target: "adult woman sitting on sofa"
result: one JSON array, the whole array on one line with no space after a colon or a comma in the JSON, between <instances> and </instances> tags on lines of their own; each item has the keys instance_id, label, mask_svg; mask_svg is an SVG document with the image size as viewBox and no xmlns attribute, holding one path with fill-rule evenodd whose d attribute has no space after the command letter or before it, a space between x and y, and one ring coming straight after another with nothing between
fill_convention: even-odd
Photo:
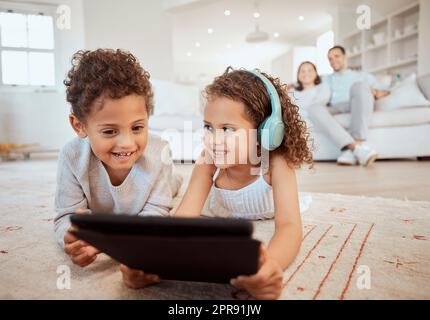
<instances>
[{"instance_id":1,"label":"adult woman sitting on sofa","mask_svg":"<svg viewBox=\"0 0 430 320\"><path fill-rule=\"evenodd\" d=\"M354 139L349 132L338 123L328 109L326 105L330 102L331 92L327 84L321 82L321 78L318 74L316 66L311 61L306 61L300 64L297 74L297 83L294 87L293 96L295 103L299 106L303 117L310 120L314 126L321 130L337 145L339 149L343 151L348 149L353 150L357 148L361 148L361 142ZM341 165L351 165L349 158L344 161L342 156L337 159L337 163ZM366 160L366 164L371 162Z\"/></svg>"},{"instance_id":2,"label":"adult woman sitting on sofa","mask_svg":"<svg viewBox=\"0 0 430 320\"><path fill-rule=\"evenodd\" d=\"M297 83L289 85L289 89L293 89L292 97L297 105L300 107L300 113L305 119L309 119L309 110L311 106L319 104L325 105L329 102L331 93L329 87L325 84L323 84L321 78L318 74L316 66L311 61L304 61L299 66L297 74Z\"/></svg>"}]
</instances>

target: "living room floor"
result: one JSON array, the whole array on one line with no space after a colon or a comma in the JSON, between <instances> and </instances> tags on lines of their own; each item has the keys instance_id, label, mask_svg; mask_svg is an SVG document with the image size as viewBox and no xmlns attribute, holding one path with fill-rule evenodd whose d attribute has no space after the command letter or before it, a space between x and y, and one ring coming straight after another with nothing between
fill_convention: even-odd
<instances>
[{"instance_id":1,"label":"living room floor","mask_svg":"<svg viewBox=\"0 0 430 320\"><path fill-rule=\"evenodd\" d=\"M316 163L314 171L304 170L299 171L298 177L300 189L310 192L333 193L338 193L352 195L379 196L382 197L415 200L430 201L430 161L411 161L405 160L387 161L378 161L368 168L364 168L359 166L349 167L340 166L332 162L320 163Z\"/></svg>"},{"instance_id":2,"label":"living room floor","mask_svg":"<svg viewBox=\"0 0 430 320\"><path fill-rule=\"evenodd\" d=\"M339 167L335 163L317 162L313 170L301 169L298 173L300 191L312 192L312 206L302 214L304 234L301 250L294 263L284 273L285 282L281 299L429 299L430 266L429 245L429 227L430 202L405 200L430 200L430 161L406 161L378 161L371 168L353 167ZM202 284L167 281L148 290L135 291L124 287L117 267L105 254L91 268L81 269L73 266L54 241L52 223L54 213L52 208L55 189L57 160L54 156L24 161L0 162L0 284L0 299L187 299L231 299L232 289L229 285ZM71 290L58 290L53 284L57 283L59 265L69 265L73 274L73 285ZM255 221L255 238L268 244L274 229L273 221ZM372 290L363 290L357 286L360 266L367 266L371 271ZM187 182L193 167L185 164L176 166ZM35 287L34 283L42 284Z\"/></svg>"},{"instance_id":3,"label":"living room floor","mask_svg":"<svg viewBox=\"0 0 430 320\"><path fill-rule=\"evenodd\" d=\"M402 160L379 160L367 168L359 166L340 166L333 162L315 162L313 169L306 167L297 170L297 176L300 192L327 193L335 193L347 195L361 195L371 197L377 197L394 198L403 200L430 201L430 161ZM56 169L56 156L52 154L34 155L31 160L24 161L0 162L0 170L22 171L28 173L39 167L50 168L55 175ZM176 163L177 171L184 176L186 182L191 174L193 165Z\"/></svg>"},{"instance_id":4,"label":"living room floor","mask_svg":"<svg viewBox=\"0 0 430 320\"><path fill-rule=\"evenodd\" d=\"M348 195L360 195L372 197L381 197L414 200L419 200L430 201L430 161L402 160L381 160L376 162L368 168L364 168L360 166L340 166L333 162L316 162L311 170L305 167L297 171L299 190L305 192L328 193L336 193ZM190 175L192 169L192 165L186 164L176 164L178 171L182 173L186 177Z\"/></svg>"}]
</instances>

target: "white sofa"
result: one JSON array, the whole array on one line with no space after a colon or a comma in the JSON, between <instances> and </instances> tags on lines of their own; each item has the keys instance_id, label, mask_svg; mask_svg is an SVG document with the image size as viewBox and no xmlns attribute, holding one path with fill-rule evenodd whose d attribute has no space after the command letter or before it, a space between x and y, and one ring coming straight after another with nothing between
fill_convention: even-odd
<instances>
[{"instance_id":1,"label":"white sofa","mask_svg":"<svg viewBox=\"0 0 430 320\"><path fill-rule=\"evenodd\" d=\"M149 120L149 131L160 136L169 142L171 147L173 160L178 161L192 161L197 159L200 154L203 147L203 121L202 110L203 104L202 89L196 86L176 84L172 82L156 80L151 80L154 91L154 113Z\"/></svg>"},{"instance_id":2,"label":"white sofa","mask_svg":"<svg viewBox=\"0 0 430 320\"><path fill-rule=\"evenodd\" d=\"M198 158L203 148L203 117L200 115L157 115L150 117L149 123L149 129L151 133L161 136L162 138L170 143L172 153L172 157L174 161L190 162Z\"/></svg>"},{"instance_id":3,"label":"white sofa","mask_svg":"<svg viewBox=\"0 0 430 320\"><path fill-rule=\"evenodd\" d=\"M405 106L396 110L384 111L376 111L372 114L368 139L367 144L377 150L380 159L404 158L425 157L430 156L430 105L414 107ZM323 134L316 128L311 126L311 133L315 143L314 160L335 160L340 154L340 150ZM418 77L417 81L419 88L426 99L430 101L430 74L424 76ZM339 114L334 117L344 128L348 128L350 121L350 114Z\"/></svg>"},{"instance_id":4,"label":"white sofa","mask_svg":"<svg viewBox=\"0 0 430 320\"><path fill-rule=\"evenodd\" d=\"M203 101L201 93L201 88L176 84L162 81L154 81L155 100L155 111L149 122L149 130L170 142L173 159L177 161L187 161L196 160L202 150L203 126L202 107ZM417 107L406 107L390 111L375 111L371 118L368 144L377 150L380 159L425 157L430 156L430 105ZM314 160L334 160L339 156L340 152L330 140L315 128L311 126L310 130L315 143ZM426 98L430 100L430 75L417 78L419 88ZM334 116L346 129L350 121L350 114L342 114Z\"/></svg>"}]
</instances>

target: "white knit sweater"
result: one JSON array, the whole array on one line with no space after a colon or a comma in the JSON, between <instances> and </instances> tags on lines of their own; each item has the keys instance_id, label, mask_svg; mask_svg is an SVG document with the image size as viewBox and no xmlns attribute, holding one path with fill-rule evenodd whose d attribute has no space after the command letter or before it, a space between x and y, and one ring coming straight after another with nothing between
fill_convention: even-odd
<instances>
[{"instance_id":1,"label":"white knit sweater","mask_svg":"<svg viewBox=\"0 0 430 320\"><path fill-rule=\"evenodd\" d=\"M161 161L161 155L167 154L168 143L153 135L149 135L147 145L143 155L134 165L126 178L120 186L112 186L107 172L100 160L93 154L89 142L85 139L75 138L63 147L59 157L57 179L57 186L55 198L55 208L57 215L54 221L56 238L60 245L64 246L63 238L70 225L70 215L79 208L86 209L94 213L104 213L138 215L168 216L171 209L173 197L180 185L172 176L173 165L171 161Z\"/></svg>"}]
</instances>

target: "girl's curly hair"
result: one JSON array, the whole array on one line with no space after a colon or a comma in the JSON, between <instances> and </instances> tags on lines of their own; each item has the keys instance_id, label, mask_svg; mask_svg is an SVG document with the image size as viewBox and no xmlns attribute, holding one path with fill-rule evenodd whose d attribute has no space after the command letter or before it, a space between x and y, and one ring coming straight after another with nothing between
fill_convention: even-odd
<instances>
[{"instance_id":1,"label":"girl's curly hair","mask_svg":"<svg viewBox=\"0 0 430 320\"><path fill-rule=\"evenodd\" d=\"M272 111L270 97L264 84L259 78L243 69L235 70L229 66L222 75L216 78L212 84L208 85L205 89L205 95L207 99L215 97L225 97L237 102L243 103L246 108L246 114L253 123L256 128L263 122L265 118L269 117ZM289 164L297 168L306 163L312 166L313 162L311 149L313 143L308 132L306 122L301 119L298 106L294 105L289 98L286 85L281 83L278 78L274 78L265 73L259 72L270 80L276 89L281 102L283 120L285 124L285 134L283 142L281 146L273 152L281 154Z\"/></svg>"},{"instance_id":2,"label":"girl's curly hair","mask_svg":"<svg viewBox=\"0 0 430 320\"><path fill-rule=\"evenodd\" d=\"M121 50L103 49L99 49L94 51L79 51L73 55L71 62L72 67L64 81L66 88L67 101L72 105L72 112L79 120L84 121L91 112L96 99L107 97L114 99L119 99L131 94L136 94L144 97L148 115L152 114L153 106L153 93L149 79L150 77L149 73L142 68L136 58L131 53Z\"/></svg>"}]
</instances>

